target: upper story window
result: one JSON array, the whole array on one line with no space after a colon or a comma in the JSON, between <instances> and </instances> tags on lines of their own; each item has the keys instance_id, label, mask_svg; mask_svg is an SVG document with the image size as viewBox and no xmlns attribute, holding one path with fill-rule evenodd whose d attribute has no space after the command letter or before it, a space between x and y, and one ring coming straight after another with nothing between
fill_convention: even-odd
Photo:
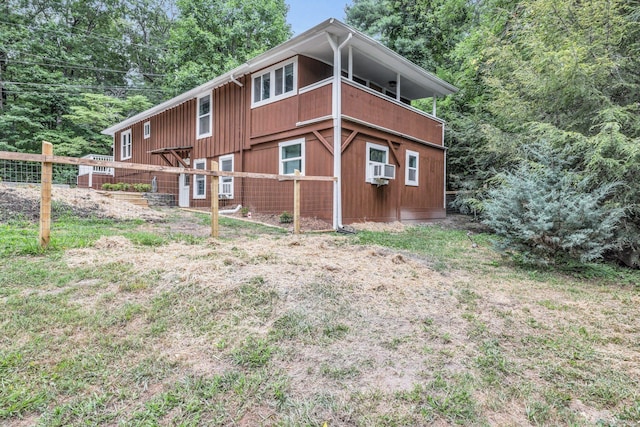
<instances>
[{"instance_id":1,"label":"upper story window","mask_svg":"<svg viewBox=\"0 0 640 427\"><path fill-rule=\"evenodd\" d=\"M304 138L286 142L281 142L279 145L279 161L280 159L279 168L279 174L284 175L292 175L296 169L300 171L301 174L304 174L305 162L305 141Z\"/></svg>"},{"instance_id":2,"label":"upper story window","mask_svg":"<svg viewBox=\"0 0 640 427\"><path fill-rule=\"evenodd\" d=\"M418 186L419 172L419 153L413 151L407 150L406 153L405 181L405 185L410 186Z\"/></svg>"},{"instance_id":3,"label":"upper story window","mask_svg":"<svg viewBox=\"0 0 640 427\"><path fill-rule=\"evenodd\" d=\"M374 182L373 178L374 166L379 165L383 166L389 163L389 147L375 144L367 141L366 146L366 174L365 178L366 182L372 183Z\"/></svg>"},{"instance_id":4,"label":"upper story window","mask_svg":"<svg viewBox=\"0 0 640 427\"><path fill-rule=\"evenodd\" d=\"M150 138L151 134L151 123L152 122L148 121L144 123L143 128L143 135L144 139L146 139Z\"/></svg>"},{"instance_id":5,"label":"upper story window","mask_svg":"<svg viewBox=\"0 0 640 427\"><path fill-rule=\"evenodd\" d=\"M297 90L297 59L293 59L279 64L269 69L261 71L252 76L252 107L254 107L272 102L294 95Z\"/></svg>"},{"instance_id":6,"label":"upper story window","mask_svg":"<svg viewBox=\"0 0 640 427\"><path fill-rule=\"evenodd\" d=\"M206 199L206 175L194 175L194 182L193 199ZM206 170L206 159L196 159L194 162L194 169Z\"/></svg>"},{"instance_id":7,"label":"upper story window","mask_svg":"<svg viewBox=\"0 0 640 427\"><path fill-rule=\"evenodd\" d=\"M131 129L128 130L121 133L120 159L123 160L130 159L132 156L132 136Z\"/></svg>"},{"instance_id":8,"label":"upper story window","mask_svg":"<svg viewBox=\"0 0 640 427\"><path fill-rule=\"evenodd\" d=\"M196 132L197 138L202 138L206 137L211 136L212 132L211 94L207 94L197 98L197 120L196 125L197 127Z\"/></svg>"}]
</instances>

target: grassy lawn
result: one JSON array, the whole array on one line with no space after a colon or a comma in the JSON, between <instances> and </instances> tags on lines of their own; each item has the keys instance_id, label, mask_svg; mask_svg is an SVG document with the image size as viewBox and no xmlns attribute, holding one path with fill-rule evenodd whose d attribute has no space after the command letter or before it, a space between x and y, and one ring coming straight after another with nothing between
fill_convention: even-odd
<instances>
[{"instance_id":1,"label":"grassy lawn","mask_svg":"<svg viewBox=\"0 0 640 427\"><path fill-rule=\"evenodd\" d=\"M352 426L483 425L594 425L629 426L640 424L640 273L597 264L543 270L521 268L491 250L490 236L434 226L415 226L398 233L362 232L352 235L323 234L292 236L277 229L224 219L219 240L184 231L189 222L207 226L207 215L177 214L161 224L63 218L54 223L51 248L43 253L37 246L37 225L19 220L0 227L0 425L207 425Z\"/></svg>"}]
</instances>

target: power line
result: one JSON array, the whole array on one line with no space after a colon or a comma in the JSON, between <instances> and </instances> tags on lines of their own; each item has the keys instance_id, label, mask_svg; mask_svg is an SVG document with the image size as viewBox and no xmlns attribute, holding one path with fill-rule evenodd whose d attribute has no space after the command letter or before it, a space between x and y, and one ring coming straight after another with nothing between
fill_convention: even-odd
<instances>
[{"instance_id":1,"label":"power line","mask_svg":"<svg viewBox=\"0 0 640 427\"><path fill-rule=\"evenodd\" d=\"M165 92L160 89L144 88L140 88L125 86L107 86L85 85L74 84L56 83L44 83L26 82L22 82L4 81L3 83L7 85L26 86L47 87L54 88L58 87L69 88L92 89L111 90L136 90L154 92Z\"/></svg>"},{"instance_id":2,"label":"power line","mask_svg":"<svg viewBox=\"0 0 640 427\"><path fill-rule=\"evenodd\" d=\"M77 69L91 71L100 71L117 73L128 74L133 70L126 71L124 70L109 69L105 68L93 67L77 65L71 65L67 63L54 64L42 62L34 62L14 60L9 60L7 64L16 63L27 65L35 65L56 67L65 68ZM167 74L149 73L142 72L138 70L139 73L146 76L154 76L163 77ZM41 57L46 60L54 60L56 59L40 56ZM25 54L33 56L38 56L40 55L36 55L25 53Z\"/></svg>"},{"instance_id":3,"label":"power line","mask_svg":"<svg viewBox=\"0 0 640 427\"><path fill-rule=\"evenodd\" d=\"M63 35L75 37L79 37L92 38L96 40L109 41L120 43L124 43L130 46L134 46L157 50L166 50L166 47L162 46L153 45L147 44L143 44L128 42L125 40L121 40L102 35L100 36L95 35L91 34L82 34L78 33L76 34L59 30L43 28L42 27L36 28L23 24L0 20L0 23L12 26L24 28L34 33L38 29L44 32L55 33Z\"/></svg>"},{"instance_id":4,"label":"power line","mask_svg":"<svg viewBox=\"0 0 640 427\"><path fill-rule=\"evenodd\" d=\"M92 92L81 92L68 90L61 90L57 89L54 91L45 93L41 91L25 90L20 90L8 89L4 88L2 92L9 95L22 95L43 97L44 96L59 95L63 95L73 97L72 95L79 96L83 93L100 94L104 94L105 92L109 92L108 90L98 91L92 88ZM139 91L143 89L131 89L135 91Z\"/></svg>"}]
</instances>

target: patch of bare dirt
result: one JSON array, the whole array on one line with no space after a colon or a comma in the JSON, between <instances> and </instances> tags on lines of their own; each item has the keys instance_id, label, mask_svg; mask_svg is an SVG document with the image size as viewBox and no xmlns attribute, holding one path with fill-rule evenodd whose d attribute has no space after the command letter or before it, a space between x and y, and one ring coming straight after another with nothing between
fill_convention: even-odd
<instances>
[{"instance_id":1,"label":"patch of bare dirt","mask_svg":"<svg viewBox=\"0 0 640 427\"><path fill-rule=\"evenodd\" d=\"M90 189L68 188L54 186L52 190L52 219L54 220L64 215L70 215L82 218L105 218L126 220L133 219L140 219L153 222L165 220L165 214L156 210L140 207L128 202L112 199ZM6 222L12 220L38 221L40 213L40 185L23 185L11 186L0 183L0 222Z\"/></svg>"},{"instance_id":2,"label":"patch of bare dirt","mask_svg":"<svg viewBox=\"0 0 640 427\"><path fill-rule=\"evenodd\" d=\"M279 214L272 214L251 212L250 215L244 215L239 212L234 214L226 215L235 219L257 223L265 225L283 228L293 232L293 222L281 222ZM318 218L304 217L300 217L300 226L302 231L325 231L332 230L332 223Z\"/></svg>"}]
</instances>

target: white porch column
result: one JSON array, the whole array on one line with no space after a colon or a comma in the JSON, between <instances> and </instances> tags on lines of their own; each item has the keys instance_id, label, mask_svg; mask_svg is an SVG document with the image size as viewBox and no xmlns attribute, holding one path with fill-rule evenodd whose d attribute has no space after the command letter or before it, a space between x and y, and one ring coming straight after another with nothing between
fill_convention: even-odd
<instances>
[{"instance_id":1,"label":"white porch column","mask_svg":"<svg viewBox=\"0 0 640 427\"><path fill-rule=\"evenodd\" d=\"M346 39L340 44L337 37L327 33L327 37L333 51L334 56L333 67L334 73L333 77L332 100L333 136L333 144L334 176L338 179L334 182L333 197L333 228L336 230L342 226L342 206L341 185L342 181L341 166L342 165L341 146L342 140L341 135L342 131L341 108L341 71L342 67L341 62L341 51L351 38L353 34L351 32Z\"/></svg>"}]
</instances>

